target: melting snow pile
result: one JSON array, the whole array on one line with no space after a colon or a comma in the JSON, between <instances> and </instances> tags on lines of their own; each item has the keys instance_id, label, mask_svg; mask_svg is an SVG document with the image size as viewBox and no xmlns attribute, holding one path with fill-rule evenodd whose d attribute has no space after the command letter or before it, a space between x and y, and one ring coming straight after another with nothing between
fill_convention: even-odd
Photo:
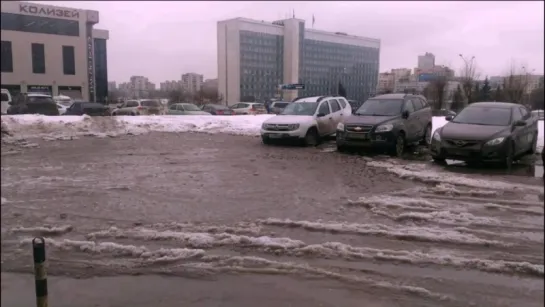
<instances>
[{"instance_id":1,"label":"melting snow pile","mask_svg":"<svg viewBox=\"0 0 545 307\"><path fill-rule=\"evenodd\" d=\"M16 115L18 116L2 116L2 126L14 136L18 138L39 137L55 139L70 139L80 136L86 136L111 137L124 134L141 134L151 132L190 132L223 133L241 135L258 135L262 122L275 115L208 116L127 116L105 117L73 116Z\"/></svg>"}]
</instances>

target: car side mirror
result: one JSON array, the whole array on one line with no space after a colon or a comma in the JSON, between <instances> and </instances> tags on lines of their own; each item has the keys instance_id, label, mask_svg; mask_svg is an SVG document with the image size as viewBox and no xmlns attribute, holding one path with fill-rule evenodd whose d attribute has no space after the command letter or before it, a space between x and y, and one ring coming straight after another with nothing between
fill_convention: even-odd
<instances>
[{"instance_id":1,"label":"car side mirror","mask_svg":"<svg viewBox=\"0 0 545 307\"><path fill-rule=\"evenodd\" d=\"M409 117L410 113L408 110L404 110L402 113L402 118L407 119Z\"/></svg>"},{"instance_id":2,"label":"car side mirror","mask_svg":"<svg viewBox=\"0 0 545 307\"><path fill-rule=\"evenodd\" d=\"M318 113L317 116L318 118L323 117L325 117L327 115L323 113Z\"/></svg>"},{"instance_id":3,"label":"car side mirror","mask_svg":"<svg viewBox=\"0 0 545 307\"><path fill-rule=\"evenodd\" d=\"M526 122L522 120L518 120L514 122L514 126L517 127L521 127L526 126Z\"/></svg>"},{"instance_id":4,"label":"car side mirror","mask_svg":"<svg viewBox=\"0 0 545 307\"><path fill-rule=\"evenodd\" d=\"M450 121L455 117L452 115L447 115L445 118L446 121Z\"/></svg>"}]
</instances>

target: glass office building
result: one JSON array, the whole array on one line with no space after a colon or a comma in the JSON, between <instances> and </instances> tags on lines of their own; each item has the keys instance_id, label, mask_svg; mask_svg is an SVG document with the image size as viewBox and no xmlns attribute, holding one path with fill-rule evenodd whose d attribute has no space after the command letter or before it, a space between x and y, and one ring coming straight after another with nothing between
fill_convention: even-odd
<instances>
[{"instance_id":1,"label":"glass office building","mask_svg":"<svg viewBox=\"0 0 545 307\"><path fill-rule=\"evenodd\" d=\"M240 18L218 22L218 88L226 104L232 104L241 101L263 101L280 95L285 100L304 95L332 95L337 94L339 82L346 90L348 99L363 101L375 93L378 81L379 65L380 40L353 36L342 33L332 33L305 28L305 21L293 18L269 23ZM279 91L279 84L304 84L306 89L297 91Z\"/></svg>"}]
</instances>

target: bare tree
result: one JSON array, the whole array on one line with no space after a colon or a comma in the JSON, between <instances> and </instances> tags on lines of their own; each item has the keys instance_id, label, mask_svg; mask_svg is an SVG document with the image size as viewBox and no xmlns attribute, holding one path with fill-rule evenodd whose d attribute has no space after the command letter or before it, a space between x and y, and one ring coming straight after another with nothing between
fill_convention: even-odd
<instances>
[{"instance_id":1,"label":"bare tree","mask_svg":"<svg viewBox=\"0 0 545 307\"><path fill-rule=\"evenodd\" d=\"M462 54L458 55L461 57L464 63L462 68L460 72L460 77L461 89L465 99L465 105L471 104L475 98L473 94L475 81L479 78L479 74L477 71L477 67L475 61L475 56L471 57L468 61Z\"/></svg>"},{"instance_id":2,"label":"bare tree","mask_svg":"<svg viewBox=\"0 0 545 307\"><path fill-rule=\"evenodd\" d=\"M510 67L507 75L504 79L503 86L503 94L506 99L510 102L515 103L522 103L529 83L529 75L526 71L525 67L523 66L518 67L515 63L512 63Z\"/></svg>"},{"instance_id":3,"label":"bare tree","mask_svg":"<svg viewBox=\"0 0 545 307\"><path fill-rule=\"evenodd\" d=\"M445 100L445 90L447 83L448 82L446 77L444 76L438 76L432 80L429 85L431 88L434 97L435 105L435 109L439 110L444 108Z\"/></svg>"}]
</instances>

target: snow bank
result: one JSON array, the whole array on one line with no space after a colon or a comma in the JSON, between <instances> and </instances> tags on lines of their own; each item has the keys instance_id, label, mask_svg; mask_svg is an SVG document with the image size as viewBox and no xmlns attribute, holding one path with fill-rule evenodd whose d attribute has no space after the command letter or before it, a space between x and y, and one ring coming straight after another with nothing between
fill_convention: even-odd
<instances>
[{"instance_id":1,"label":"snow bank","mask_svg":"<svg viewBox=\"0 0 545 307\"><path fill-rule=\"evenodd\" d=\"M258 136L262 122L276 115L256 115L222 116L203 115L185 116L166 115L162 116L125 116L105 117L71 116L18 115L12 116L6 116L1 117L3 130L5 127L14 137L48 137L56 139L69 139L83 135L89 135L101 137L113 136L123 134L140 134L153 131L162 132L192 132L221 133ZM445 125L447 121L442 117L433 117L432 132ZM539 121L539 134L538 147L540 152L543 147L543 135L544 125L543 121Z\"/></svg>"},{"instance_id":2,"label":"snow bank","mask_svg":"<svg viewBox=\"0 0 545 307\"><path fill-rule=\"evenodd\" d=\"M213 116L209 115L199 116L175 116L171 115L157 116L127 116L105 117L73 116L16 115L18 116L2 116L2 123L12 135L19 138L42 137L57 139L69 139L84 135L103 137L125 134L140 134L154 131L159 132L190 132L223 133L242 135L258 135L262 122L276 115L251 115L229 116Z\"/></svg>"}]
</instances>

